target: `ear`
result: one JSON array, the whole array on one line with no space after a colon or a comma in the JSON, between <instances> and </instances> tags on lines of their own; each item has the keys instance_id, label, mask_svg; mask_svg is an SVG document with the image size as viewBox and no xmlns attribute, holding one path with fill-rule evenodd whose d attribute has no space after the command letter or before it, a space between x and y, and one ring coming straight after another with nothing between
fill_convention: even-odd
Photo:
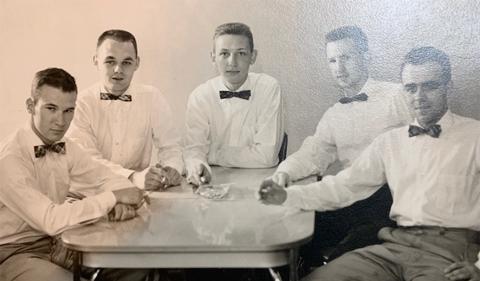
<instances>
[{"instance_id":1,"label":"ear","mask_svg":"<svg viewBox=\"0 0 480 281\"><path fill-rule=\"evenodd\" d=\"M28 99L27 97L25 104L26 104L27 112L31 114L34 114L35 112L35 105L33 100L30 96Z\"/></svg>"},{"instance_id":2,"label":"ear","mask_svg":"<svg viewBox=\"0 0 480 281\"><path fill-rule=\"evenodd\" d=\"M253 65L255 63L257 56L258 52L255 48L252 52L251 60L250 61L250 65Z\"/></svg>"},{"instance_id":3,"label":"ear","mask_svg":"<svg viewBox=\"0 0 480 281\"><path fill-rule=\"evenodd\" d=\"M94 66L98 66L98 60L97 55L95 55L92 57L92 61L94 65Z\"/></svg>"},{"instance_id":4,"label":"ear","mask_svg":"<svg viewBox=\"0 0 480 281\"><path fill-rule=\"evenodd\" d=\"M141 57L137 56L135 70L137 70L139 68L140 64L140 58Z\"/></svg>"},{"instance_id":5,"label":"ear","mask_svg":"<svg viewBox=\"0 0 480 281\"><path fill-rule=\"evenodd\" d=\"M210 58L212 63L215 63L215 57L216 59L215 52L216 51L211 51L210 54Z\"/></svg>"},{"instance_id":6,"label":"ear","mask_svg":"<svg viewBox=\"0 0 480 281\"><path fill-rule=\"evenodd\" d=\"M368 67L369 63L370 65L371 60L371 56L369 51L367 51L363 53L364 61L366 67Z\"/></svg>"}]
</instances>

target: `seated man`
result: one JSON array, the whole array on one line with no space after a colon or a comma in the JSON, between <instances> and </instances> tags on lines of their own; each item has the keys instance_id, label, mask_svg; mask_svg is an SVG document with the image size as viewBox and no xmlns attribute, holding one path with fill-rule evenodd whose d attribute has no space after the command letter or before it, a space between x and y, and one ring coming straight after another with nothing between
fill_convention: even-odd
<instances>
[{"instance_id":1,"label":"seated man","mask_svg":"<svg viewBox=\"0 0 480 281\"><path fill-rule=\"evenodd\" d=\"M68 229L91 223L108 214L115 220L130 219L136 215L136 210L143 198L143 193L125 178L112 172L108 167L90 157L75 142L63 137L69 126L74 113L77 90L74 78L62 69L50 68L36 73L32 86L31 97L27 99L26 103L31 119L25 127L20 129L5 140L0 146L0 222L0 281L46 280L51 281L73 279L70 272L71 260L61 259L56 253L62 253L61 243L55 243L55 236ZM94 196L70 203L65 200L70 187L70 180L75 180L89 186L108 190ZM143 270L104 270L102 274L105 280L143 280L147 273Z\"/></svg>"},{"instance_id":2,"label":"seated man","mask_svg":"<svg viewBox=\"0 0 480 281\"><path fill-rule=\"evenodd\" d=\"M393 197L393 203L390 216L399 226L380 229L378 236L385 243L367 247L349 252L313 272L305 280L369 280L373 281L402 280L480 280L480 270L474 266L479 251L480 209L478 202L480 198L480 122L454 114L448 110L447 101L451 85L451 74L449 58L445 53L430 46L412 49L405 57L401 70L402 81L406 95L410 95L416 118L412 125L394 129L379 136L354 162L351 167L334 176L327 176L322 181L301 187L295 186L285 189L271 182L262 184L260 194L264 203L279 204L311 210L331 210L346 206L369 196L388 181Z\"/></svg>"},{"instance_id":3,"label":"seated man","mask_svg":"<svg viewBox=\"0 0 480 281\"><path fill-rule=\"evenodd\" d=\"M373 140L377 136L390 129L408 124L413 118L400 84L378 81L369 77L369 62L368 39L362 30L355 26L342 26L327 33L325 37L326 45L326 56L332 76L343 96L338 102L327 110L318 124L314 135L307 137L298 151L294 153L281 163L272 177L273 181L282 186L287 186L289 182L313 175L325 175L335 161L339 161L342 169L348 167ZM391 205L391 197L388 186L384 186L371 197L346 208L332 212L316 213L315 234L311 243L302 252L307 263L319 264L326 259L330 260L350 250L379 242L375 234L382 227L393 223L387 218Z\"/></svg>"},{"instance_id":4,"label":"seated man","mask_svg":"<svg viewBox=\"0 0 480 281\"><path fill-rule=\"evenodd\" d=\"M169 105L161 93L152 86L131 83L134 74L140 63L136 39L131 33L121 30L107 30L98 37L96 53L93 60L102 80L80 93L75 116L68 136L81 145L98 160L109 166L117 173L132 180L138 187L149 189L157 189L180 184L183 171L183 163L179 138L172 123L173 119ZM158 153L156 158L151 156L154 149ZM151 161L158 161L157 165L150 166Z\"/></svg>"},{"instance_id":5,"label":"seated man","mask_svg":"<svg viewBox=\"0 0 480 281\"><path fill-rule=\"evenodd\" d=\"M209 181L211 173L209 165L217 165L229 167L254 168L272 167L278 163L278 155L284 133L283 126L283 107L279 84L275 79L265 74L249 73L249 68L256 60L257 52L254 48L253 37L249 27L241 23L229 23L218 26L215 32L213 50L210 56L220 75L199 86L193 91L188 100L186 116L186 132L184 152L184 158L187 174L187 180L197 185L202 181Z\"/></svg>"}]
</instances>

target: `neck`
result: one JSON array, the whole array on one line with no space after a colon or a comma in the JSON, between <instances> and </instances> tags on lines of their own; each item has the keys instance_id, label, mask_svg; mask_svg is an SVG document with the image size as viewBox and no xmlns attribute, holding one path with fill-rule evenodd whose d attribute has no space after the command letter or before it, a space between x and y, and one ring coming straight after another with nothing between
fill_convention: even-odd
<instances>
[{"instance_id":1,"label":"neck","mask_svg":"<svg viewBox=\"0 0 480 281\"><path fill-rule=\"evenodd\" d=\"M360 93L360 92L366 83L368 77L364 77L364 78L354 85L353 85L350 87L341 89L342 94L346 97L352 97Z\"/></svg>"},{"instance_id":2,"label":"neck","mask_svg":"<svg viewBox=\"0 0 480 281\"><path fill-rule=\"evenodd\" d=\"M33 121L33 116L31 122L31 127L34 133L41 139L44 144L49 145L53 144L53 142L48 140L49 139L47 139L39 132L35 126L35 125Z\"/></svg>"},{"instance_id":3,"label":"neck","mask_svg":"<svg viewBox=\"0 0 480 281\"><path fill-rule=\"evenodd\" d=\"M236 91L245 83L246 79L240 83L237 83L233 84L229 83L225 80L223 80L224 84L227 88L228 90L232 91Z\"/></svg>"},{"instance_id":4,"label":"neck","mask_svg":"<svg viewBox=\"0 0 480 281\"><path fill-rule=\"evenodd\" d=\"M425 129L430 127L434 125L441 120L446 113L448 109L448 107L445 107L441 113L435 118L431 120L429 120L425 122L417 119L418 124Z\"/></svg>"}]
</instances>

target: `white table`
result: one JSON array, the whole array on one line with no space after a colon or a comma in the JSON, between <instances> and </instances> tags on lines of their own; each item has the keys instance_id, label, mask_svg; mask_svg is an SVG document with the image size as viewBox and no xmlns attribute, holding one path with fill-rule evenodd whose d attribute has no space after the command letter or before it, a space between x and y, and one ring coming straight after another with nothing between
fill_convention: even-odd
<instances>
[{"instance_id":1,"label":"white table","mask_svg":"<svg viewBox=\"0 0 480 281\"><path fill-rule=\"evenodd\" d=\"M268 268L286 265L290 265L290 280L297 280L296 265L299 246L308 241L313 233L314 213L301 211L280 206L267 206L260 203L255 196L261 181L272 174L275 169L237 169L216 167L213 171L214 177L212 183L232 183L229 193L225 199L216 201L203 198L192 192L192 186L185 183L180 186L171 188L166 192L155 192L152 196L151 205L139 210L139 216L133 220L122 222L108 222L104 220L92 225L67 231L62 234L62 239L65 246L77 252L75 260L74 280L80 280L79 271L81 265L105 268L199 268L211 267L232 268Z\"/></svg>"}]
</instances>

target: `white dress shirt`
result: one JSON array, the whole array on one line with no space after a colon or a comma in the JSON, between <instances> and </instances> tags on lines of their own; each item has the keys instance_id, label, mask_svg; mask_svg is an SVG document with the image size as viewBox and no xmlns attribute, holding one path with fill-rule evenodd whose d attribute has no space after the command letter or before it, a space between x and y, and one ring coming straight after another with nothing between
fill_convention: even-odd
<instances>
[{"instance_id":1,"label":"white dress shirt","mask_svg":"<svg viewBox=\"0 0 480 281\"><path fill-rule=\"evenodd\" d=\"M289 174L291 180L297 180L313 174L324 174L328 167L338 159L344 168L349 166L372 141L377 136L393 128L405 125L413 120L413 115L410 110L407 94L403 92L402 85L393 83L376 81L369 78L360 92L368 94L368 101L354 102L346 104L337 103L327 110L318 124L314 135L306 138L298 151L292 154L278 166L277 172L284 172Z\"/></svg>"},{"instance_id":2,"label":"white dress shirt","mask_svg":"<svg viewBox=\"0 0 480 281\"><path fill-rule=\"evenodd\" d=\"M350 205L356 201L366 198L375 192L379 187L388 181L393 197L393 204L389 216L401 226L433 226L466 228L480 231L480 159L480 121L459 116L448 111L438 123L442 130L439 138L433 138L427 135L408 137L408 126L395 129L379 136L350 167L335 176L326 176L322 181L304 186L292 186L287 189L287 201L283 204L304 209L331 210Z\"/></svg>"},{"instance_id":3,"label":"white dress shirt","mask_svg":"<svg viewBox=\"0 0 480 281\"><path fill-rule=\"evenodd\" d=\"M109 191L71 203L64 201L70 188L70 179L87 184L91 187L109 190L132 187L132 183L123 177L112 172L108 167L93 159L79 146L67 138L63 139L65 142L66 154L47 152L44 157L36 158L34 152L34 146L44 144L29 126L19 130L5 140L0 145L0 245L8 243L19 243L35 241L43 237L56 235L69 228L91 222L107 214L116 203L116 199L113 193Z\"/></svg>"},{"instance_id":4,"label":"white dress shirt","mask_svg":"<svg viewBox=\"0 0 480 281\"><path fill-rule=\"evenodd\" d=\"M155 159L152 155L153 146L158 153L158 160L162 165L174 168L181 174L183 173L183 163L179 135L173 125L173 117L169 105L161 93L155 87L131 83L124 95L132 95L132 102L127 102L116 100L100 100L100 92L106 92L101 84L97 83L79 94L73 121L67 135L80 144L95 158L112 168L116 173L129 177L132 173L146 170Z\"/></svg>"},{"instance_id":5,"label":"white dress shirt","mask_svg":"<svg viewBox=\"0 0 480 281\"><path fill-rule=\"evenodd\" d=\"M220 76L209 80L195 89L190 96L188 100L186 116L186 132L184 154L185 163L187 168L193 163L211 164L229 167L258 168L275 166L278 162L278 154L284 133L283 120L283 103L279 84L275 79L265 74L249 73L246 82L236 91L251 90L251 95L248 100L237 98L220 99L219 91L227 89Z\"/></svg>"}]
</instances>

